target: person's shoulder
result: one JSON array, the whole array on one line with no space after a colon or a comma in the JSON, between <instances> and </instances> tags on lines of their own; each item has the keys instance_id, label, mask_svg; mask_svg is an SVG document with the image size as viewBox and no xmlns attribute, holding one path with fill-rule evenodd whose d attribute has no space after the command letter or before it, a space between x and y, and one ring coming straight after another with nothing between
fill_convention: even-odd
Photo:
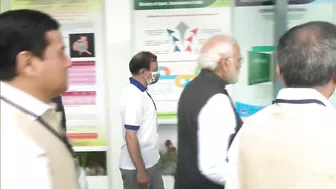
<instances>
[{"instance_id":1,"label":"person's shoulder","mask_svg":"<svg viewBox=\"0 0 336 189\"><path fill-rule=\"evenodd\" d=\"M215 94L208 99L207 104L208 105L217 106L222 107L224 105L222 104L226 104L230 105L230 109L231 107L231 103L229 98L226 94L220 93L216 93L218 94Z\"/></svg>"},{"instance_id":2,"label":"person's shoulder","mask_svg":"<svg viewBox=\"0 0 336 189\"><path fill-rule=\"evenodd\" d=\"M129 84L123 89L123 93L122 94L126 96L138 96L142 94L143 92L138 89L137 87L132 84Z\"/></svg>"},{"instance_id":3,"label":"person's shoulder","mask_svg":"<svg viewBox=\"0 0 336 189\"><path fill-rule=\"evenodd\" d=\"M272 111L273 105L270 105L258 111L254 114L253 115L248 117L244 122L244 125L254 124L256 122L264 121L264 120L269 118L270 111L271 113Z\"/></svg>"},{"instance_id":4,"label":"person's shoulder","mask_svg":"<svg viewBox=\"0 0 336 189\"><path fill-rule=\"evenodd\" d=\"M20 122L18 117L16 116L18 112L18 110L12 106L3 101L0 101L1 110L2 109L7 110L5 111L0 111L0 116L1 116L0 120L1 124L1 132L3 132L3 130L13 130L18 128L19 122Z\"/></svg>"},{"instance_id":5,"label":"person's shoulder","mask_svg":"<svg viewBox=\"0 0 336 189\"><path fill-rule=\"evenodd\" d=\"M185 97L188 98L190 97L186 97L190 95L192 95L196 92L201 90L198 85L197 82L198 84L197 79L198 81L198 76L192 80L186 85L185 86L183 89L182 94L181 92L181 97L185 96L186 94L187 96Z\"/></svg>"},{"instance_id":6,"label":"person's shoulder","mask_svg":"<svg viewBox=\"0 0 336 189\"><path fill-rule=\"evenodd\" d=\"M121 98L127 100L131 100L135 98L140 98L142 93L138 88L135 88L137 87L131 84L128 84L123 90L121 96Z\"/></svg>"},{"instance_id":7,"label":"person's shoulder","mask_svg":"<svg viewBox=\"0 0 336 189\"><path fill-rule=\"evenodd\" d=\"M130 84L126 86L123 91L120 100L120 102L122 106L128 104L141 104L141 103L143 99L143 93L145 92L140 91L137 87L131 84Z\"/></svg>"},{"instance_id":8,"label":"person's shoulder","mask_svg":"<svg viewBox=\"0 0 336 189\"><path fill-rule=\"evenodd\" d=\"M330 127L327 125L334 125L336 122L336 110L318 105L314 106L314 108L300 109L300 113L291 109L285 109L279 110L276 105L269 105L246 119L243 126L244 127L248 126L251 127L252 125L257 126L263 125L265 126L280 120L288 119L289 121L294 120L301 120L302 123L309 123L313 125L324 125L321 127ZM290 113L290 111L293 111L293 114Z\"/></svg>"},{"instance_id":9,"label":"person's shoulder","mask_svg":"<svg viewBox=\"0 0 336 189\"><path fill-rule=\"evenodd\" d=\"M332 123L332 124L336 123L336 109L332 107L324 108L326 107L320 107L314 111L314 118L317 119L318 119L324 122L325 123Z\"/></svg>"},{"instance_id":10,"label":"person's shoulder","mask_svg":"<svg viewBox=\"0 0 336 189\"><path fill-rule=\"evenodd\" d=\"M209 102L210 100L213 101L225 101L229 100L229 98L226 94L222 93L217 93L215 94L209 98Z\"/></svg>"}]
</instances>

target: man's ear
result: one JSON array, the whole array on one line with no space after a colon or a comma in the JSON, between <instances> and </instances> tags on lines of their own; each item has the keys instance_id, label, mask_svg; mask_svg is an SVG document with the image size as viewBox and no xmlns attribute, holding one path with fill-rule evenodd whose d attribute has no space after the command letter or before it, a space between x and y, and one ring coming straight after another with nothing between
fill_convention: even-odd
<instances>
[{"instance_id":1,"label":"man's ear","mask_svg":"<svg viewBox=\"0 0 336 189\"><path fill-rule=\"evenodd\" d=\"M22 51L24 52L20 52L16 57L16 71L18 75L29 76L33 76L38 74L39 70L38 66L34 61L35 58L32 53L27 51Z\"/></svg>"},{"instance_id":2,"label":"man's ear","mask_svg":"<svg viewBox=\"0 0 336 189\"><path fill-rule=\"evenodd\" d=\"M278 63L276 66L276 71L279 78L280 78L284 85L286 85L286 83L284 79L283 74L280 70L280 67Z\"/></svg>"},{"instance_id":3,"label":"man's ear","mask_svg":"<svg viewBox=\"0 0 336 189\"><path fill-rule=\"evenodd\" d=\"M139 73L144 74L148 71L145 69L141 69Z\"/></svg>"},{"instance_id":4,"label":"man's ear","mask_svg":"<svg viewBox=\"0 0 336 189\"><path fill-rule=\"evenodd\" d=\"M279 64L277 64L276 67L276 71L278 75L278 76L282 78L282 73L281 73Z\"/></svg>"},{"instance_id":5,"label":"man's ear","mask_svg":"<svg viewBox=\"0 0 336 189\"><path fill-rule=\"evenodd\" d=\"M229 63L229 58L221 58L219 62L219 65L224 72L225 70L225 72L229 70L229 66L230 62Z\"/></svg>"},{"instance_id":6,"label":"man's ear","mask_svg":"<svg viewBox=\"0 0 336 189\"><path fill-rule=\"evenodd\" d=\"M333 79L334 84L336 85L336 74L334 74Z\"/></svg>"}]
</instances>

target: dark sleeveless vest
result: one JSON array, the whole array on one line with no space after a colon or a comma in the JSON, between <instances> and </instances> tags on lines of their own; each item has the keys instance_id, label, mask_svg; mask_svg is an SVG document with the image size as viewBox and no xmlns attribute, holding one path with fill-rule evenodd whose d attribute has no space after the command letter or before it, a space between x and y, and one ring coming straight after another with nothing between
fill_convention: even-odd
<instances>
[{"instance_id":1,"label":"dark sleeveless vest","mask_svg":"<svg viewBox=\"0 0 336 189\"><path fill-rule=\"evenodd\" d=\"M225 88L225 84L223 80L211 71L203 70L198 76L188 84L182 93L178 105L178 159L175 182L175 189L224 189L225 186L214 183L201 174L198 169L197 144L197 140L198 116L201 109L211 97L217 94L225 94L231 99ZM236 131L230 138L228 148L229 148L236 134L239 130L243 123L236 112L236 121L237 119ZM232 101L231 102L232 108L234 109ZM223 150L229 150L224 147ZM223 161L227 161L224 158Z\"/></svg>"}]
</instances>

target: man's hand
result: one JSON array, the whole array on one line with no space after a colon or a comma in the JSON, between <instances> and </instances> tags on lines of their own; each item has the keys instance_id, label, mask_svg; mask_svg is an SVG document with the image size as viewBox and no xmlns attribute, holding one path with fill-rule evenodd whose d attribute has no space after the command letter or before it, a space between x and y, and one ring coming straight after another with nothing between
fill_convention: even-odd
<instances>
[{"instance_id":1,"label":"man's hand","mask_svg":"<svg viewBox=\"0 0 336 189\"><path fill-rule=\"evenodd\" d=\"M140 150L139 143L137 136L137 131L131 130L126 130L126 137L125 135L128 151L129 153L133 163L135 166L137 171L136 175L137 177L137 181L139 185L143 186L144 189L148 189L149 187L149 176L145 168L145 166L142 159Z\"/></svg>"},{"instance_id":2,"label":"man's hand","mask_svg":"<svg viewBox=\"0 0 336 189\"><path fill-rule=\"evenodd\" d=\"M149 178L148 174L145 170L143 171L137 171L137 181L139 185L143 186L144 189L148 189L149 187Z\"/></svg>"}]
</instances>

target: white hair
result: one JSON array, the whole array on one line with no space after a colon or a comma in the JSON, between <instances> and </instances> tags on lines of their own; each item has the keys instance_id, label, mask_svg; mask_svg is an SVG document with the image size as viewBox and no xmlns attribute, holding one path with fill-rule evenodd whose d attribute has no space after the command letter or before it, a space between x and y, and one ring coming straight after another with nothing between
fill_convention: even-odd
<instances>
[{"instance_id":1,"label":"white hair","mask_svg":"<svg viewBox=\"0 0 336 189\"><path fill-rule=\"evenodd\" d=\"M228 58L232 56L233 50L233 45L237 44L237 43L232 37L224 35L216 35L211 38L206 42L201 50L201 52L197 61L199 69L207 69L213 71L216 69L221 58Z\"/></svg>"}]
</instances>

